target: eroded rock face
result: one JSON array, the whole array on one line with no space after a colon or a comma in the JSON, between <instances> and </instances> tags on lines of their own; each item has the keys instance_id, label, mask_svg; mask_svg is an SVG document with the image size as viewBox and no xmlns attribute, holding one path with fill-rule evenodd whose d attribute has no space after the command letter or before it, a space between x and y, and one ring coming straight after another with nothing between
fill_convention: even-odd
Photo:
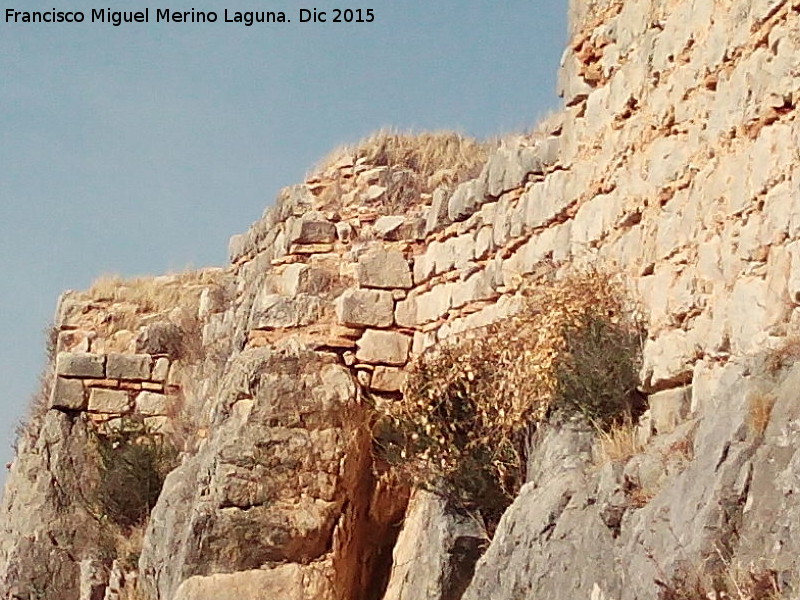
<instances>
[{"instance_id":1,"label":"eroded rock face","mask_svg":"<svg viewBox=\"0 0 800 600\"><path fill-rule=\"evenodd\" d=\"M364 409L351 373L331 358L292 346L281 349L262 348L245 351L231 368L214 432L202 450L170 474L151 517L140 564L141 575L159 598L211 598L228 585L239 591L241 600L263 598L264 588L302 599L313 588L315 598L343 598L359 587L353 576L363 577L362 569L369 564L373 545L380 546L381 539L366 541L354 533L346 515L349 510L370 511L372 474ZM352 559L350 582L342 565L334 569L335 562ZM376 524L378 531L390 523L378 514Z\"/></svg>"},{"instance_id":2,"label":"eroded rock face","mask_svg":"<svg viewBox=\"0 0 800 600\"><path fill-rule=\"evenodd\" d=\"M726 570L723 560L752 570L774 568L785 582L797 581L800 573L797 561L796 524L800 515L800 501L796 498L798 450L797 402L800 379L800 365L775 377L751 374L752 364L740 362L699 372L696 402L700 407L694 418L664 436L655 437L644 453L597 469L587 451L587 434L570 427L549 430L536 444L530 462L532 479L507 511L463 598L467 600L530 597L553 599L568 597L584 598L655 599L660 595L659 581L666 585L704 569ZM775 405L763 434L753 430L753 396L774 392ZM567 455L572 461L550 460Z\"/></svg>"}]
</instances>

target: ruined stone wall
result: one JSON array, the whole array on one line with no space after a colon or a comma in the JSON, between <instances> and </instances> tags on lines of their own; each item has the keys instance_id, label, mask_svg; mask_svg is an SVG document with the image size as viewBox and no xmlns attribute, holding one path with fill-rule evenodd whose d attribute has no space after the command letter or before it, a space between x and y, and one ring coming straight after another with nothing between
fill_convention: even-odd
<instances>
[{"instance_id":1,"label":"ruined stone wall","mask_svg":"<svg viewBox=\"0 0 800 600\"><path fill-rule=\"evenodd\" d=\"M626 529L621 515L633 505L606 504L619 521L587 513L562 526L571 546L560 555L565 572L577 572L581 530L606 544L606 558L644 573L654 569L634 547L647 520L677 503L674 495L658 495L671 475L700 508L666 520L670 526L706 531L708 523L742 514L713 508L747 499L743 473L763 439L741 441L747 402L743 359L797 331L800 299L800 209L796 104L799 94L800 2L779 0L635 1L571 2L572 39L564 55L560 80L565 109L539 125L535 133L503 141L477 178L462 183L420 186L417 175L406 167L373 164L359 155L345 156L279 196L276 206L230 243L230 265L203 283L199 301L169 312L127 306L139 316L126 327L109 328L119 303L87 301L69 294L61 303L55 387L44 416L13 465L2 512L0 590L9 598L23 598L33 584L48 587L48 599L75 598L81 565L99 564L118 579L126 575L93 552L87 516L67 517L56 494L62 464L75 463L88 428L135 413L166 429L189 426L183 462L169 477L148 527L138 571L146 590L159 599L217 597L221 588L252 598L265 587L298 599L310 588L320 598L376 598L388 582L387 598L436 598L467 585L461 568L432 584L426 573L412 571L424 527L411 519L405 534L396 527L405 508L406 492L372 471L363 392L392 399L401 390L405 366L414 354L465 330L497 321L518 310L522 281L588 264L620 272L645 311L648 329L642 378L652 404L644 442L657 433L653 454L622 473L613 469L599 482L566 470L587 453L583 438L552 455L540 450L548 469L530 472L530 483L500 529L465 597L505 597L518 592L492 579L513 562L506 530L525 531L527 505L536 507L543 523L566 508L559 499L538 496L548 488L579 499L597 487L617 499L627 478L653 480L654 502ZM439 528L434 543L444 561L458 540L481 536L464 520ZM656 470L663 447L690 446L698 429L697 462ZM190 331L197 336L194 360L184 360L171 332ZM677 552L667 530L646 534L664 558ZM417 498L411 512L441 523L446 511ZM603 590L633 590L609 563ZM712 417L730 395L731 413L718 425ZM589 578L568 589L598 598ZM680 547L705 548L714 540L698 535ZM108 575L97 586L114 599ZM524 538L541 550L549 540ZM775 429L773 440L797 435ZM792 415L787 390L782 414ZM393 565L388 555L399 532ZM523 583L528 574L505 574ZM32 511L59 519L35 519Z\"/></svg>"},{"instance_id":2,"label":"ruined stone wall","mask_svg":"<svg viewBox=\"0 0 800 600\"><path fill-rule=\"evenodd\" d=\"M776 336L784 335L800 298L800 209L798 202L796 99L800 85L796 76L797 14L789 2L692 3L608 2L579 28L563 60L562 85L566 111L542 125L537 135L508 142L493 154L480 177L450 190L440 188L410 214L382 215L370 206L381 206L382 181L391 169L344 163L287 192L285 203L231 243L231 261L242 271L269 264L283 278L306 278L325 262L348 290L326 308L332 323L349 327L356 367L370 370L372 365L402 366L408 345L417 351L456 332L493 321L513 311L519 281L544 267L595 264L622 272L649 315L644 388L654 390L688 382L696 361L750 353ZM325 211L321 199L336 184L347 198L343 209ZM298 313L293 323L264 320L253 329L277 330L303 321ZM286 300L299 312L313 310L302 300ZM291 292L299 289L295 280L283 288ZM380 367L377 378L383 381L388 370Z\"/></svg>"}]
</instances>

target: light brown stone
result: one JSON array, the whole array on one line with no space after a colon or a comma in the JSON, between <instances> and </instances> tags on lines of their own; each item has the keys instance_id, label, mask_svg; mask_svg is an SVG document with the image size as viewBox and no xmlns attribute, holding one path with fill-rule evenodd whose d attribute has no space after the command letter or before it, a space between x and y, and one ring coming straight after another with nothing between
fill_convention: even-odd
<instances>
[{"instance_id":1,"label":"light brown stone","mask_svg":"<svg viewBox=\"0 0 800 600\"><path fill-rule=\"evenodd\" d=\"M408 263L401 252L393 250L386 250L382 248L375 248L360 256L356 268L356 275L359 285L363 287L387 289L399 288L406 289L412 287L412 276Z\"/></svg>"},{"instance_id":2,"label":"light brown stone","mask_svg":"<svg viewBox=\"0 0 800 600\"><path fill-rule=\"evenodd\" d=\"M336 312L340 323L347 326L387 327L392 325L394 317L394 302L390 292L377 290L357 289L348 289L340 296L336 303Z\"/></svg>"},{"instance_id":3,"label":"light brown stone","mask_svg":"<svg viewBox=\"0 0 800 600\"><path fill-rule=\"evenodd\" d=\"M105 376L105 356L101 355L85 353L76 353L62 352L57 355L56 368L57 374L67 377L102 378Z\"/></svg>"},{"instance_id":4,"label":"light brown stone","mask_svg":"<svg viewBox=\"0 0 800 600\"><path fill-rule=\"evenodd\" d=\"M57 377L54 383L50 401L50 408L73 410L84 410L86 407L86 400L83 382L77 379L66 379L61 377Z\"/></svg>"},{"instance_id":5,"label":"light brown stone","mask_svg":"<svg viewBox=\"0 0 800 600\"><path fill-rule=\"evenodd\" d=\"M88 406L88 410L94 412L115 414L128 412L130 408L130 399L127 391L123 391L98 388L93 388L90 392Z\"/></svg>"},{"instance_id":6,"label":"light brown stone","mask_svg":"<svg viewBox=\"0 0 800 600\"><path fill-rule=\"evenodd\" d=\"M106 374L108 378L116 378L122 380L146 380L150 378L152 365L152 359L150 355L144 354L129 355L116 353L112 353L107 356L106 369Z\"/></svg>"},{"instance_id":7,"label":"light brown stone","mask_svg":"<svg viewBox=\"0 0 800 600\"><path fill-rule=\"evenodd\" d=\"M149 391L141 391L136 397L135 406L137 412L146 415L163 415L167 414L169 407L169 401L166 395Z\"/></svg>"},{"instance_id":8,"label":"light brown stone","mask_svg":"<svg viewBox=\"0 0 800 600\"><path fill-rule=\"evenodd\" d=\"M375 330L366 330L358 342L358 349L356 356L358 360L370 363L394 365L401 366L407 362L411 341L409 336L395 332Z\"/></svg>"},{"instance_id":9,"label":"light brown stone","mask_svg":"<svg viewBox=\"0 0 800 600\"><path fill-rule=\"evenodd\" d=\"M376 391L387 392L397 392L401 390L406 378L406 373L400 369L380 365L375 367L371 379L370 388Z\"/></svg>"},{"instance_id":10,"label":"light brown stone","mask_svg":"<svg viewBox=\"0 0 800 600\"><path fill-rule=\"evenodd\" d=\"M164 357L161 357L155 360L150 378L152 381L159 382L164 382L167 378L170 366L170 362L168 358Z\"/></svg>"}]
</instances>

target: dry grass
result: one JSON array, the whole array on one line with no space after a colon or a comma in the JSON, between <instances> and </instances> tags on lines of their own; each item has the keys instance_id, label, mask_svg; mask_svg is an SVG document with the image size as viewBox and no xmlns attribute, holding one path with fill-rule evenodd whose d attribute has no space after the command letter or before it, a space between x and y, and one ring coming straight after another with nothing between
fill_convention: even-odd
<instances>
[{"instance_id":1,"label":"dry grass","mask_svg":"<svg viewBox=\"0 0 800 600\"><path fill-rule=\"evenodd\" d=\"M322 171L344 160L355 162L362 158L368 165L406 168L427 179L431 177L449 178L451 183L468 180L477 176L488 158L492 144L482 143L472 138L448 131L416 133L402 132L390 129L383 129L371 135L354 145L336 149L321 162L318 170ZM448 177L446 171L452 173Z\"/></svg>"},{"instance_id":2,"label":"dry grass","mask_svg":"<svg viewBox=\"0 0 800 600\"><path fill-rule=\"evenodd\" d=\"M773 375L785 368L799 361L800 361L800 334L795 333L786 337L781 345L769 352L765 359L764 366L767 372Z\"/></svg>"},{"instance_id":3,"label":"dry grass","mask_svg":"<svg viewBox=\"0 0 800 600\"><path fill-rule=\"evenodd\" d=\"M126 303L134 305L139 313L158 313L184 306L196 306L204 287L216 283L217 270L202 270L200 271L191 271L169 276L124 279L118 275L104 275L97 279L81 296L90 301L108 303Z\"/></svg>"},{"instance_id":4,"label":"dry grass","mask_svg":"<svg viewBox=\"0 0 800 600\"><path fill-rule=\"evenodd\" d=\"M723 557L722 553L718 550L718 557L698 569L679 572L669 581L655 581L659 588L659 600L780 600L788 597L782 591L777 571L761 566L757 567L752 565L746 568Z\"/></svg>"},{"instance_id":5,"label":"dry grass","mask_svg":"<svg viewBox=\"0 0 800 600\"><path fill-rule=\"evenodd\" d=\"M597 461L600 465L612 462L623 462L643 451L643 447L637 440L637 424L631 420L624 420L606 429L597 427L598 437L598 456Z\"/></svg>"},{"instance_id":6,"label":"dry grass","mask_svg":"<svg viewBox=\"0 0 800 600\"><path fill-rule=\"evenodd\" d=\"M386 186L386 192L372 203L372 207L382 214L404 214L412 207L424 204L435 189L441 186L451 187L478 176L495 144L482 142L452 132L414 133L403 133L392 130L381 130L351 147L339 148L323 160L315 171L326 173L326 177L332 180L321 194L320 199L325 205L336 206L351 185L352 170L338 171L337 165L361 164L365 168L384 167L388 169L382 184Z\"/></svg>"}]
</instances>

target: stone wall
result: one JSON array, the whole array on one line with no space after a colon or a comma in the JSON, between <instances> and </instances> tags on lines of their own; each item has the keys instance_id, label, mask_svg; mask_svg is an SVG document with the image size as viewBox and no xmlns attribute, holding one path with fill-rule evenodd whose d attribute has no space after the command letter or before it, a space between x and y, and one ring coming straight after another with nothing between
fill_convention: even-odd
<instances>
[{"instance_id":1,"label":"stone wall","mask_svg":"<svg viewBox=\"0 0 800 600\"><path fill-rule=\"evenodd\" d=\"M135 574L99 555L88 516L65 506L53 490L72 484L89 428L135 413L161 429L183 429L185 453L152 513L138 569L143 588L159 599L217 597L221 588L254 599L264 587L292 597L379 599L385 587L390 598L510 597L536 588L539 597L556 597L560 588L588 597L656 597L651 580L677 568L671 558L680 550L696 560L742 519L753 472L778 455L782 466L797 432L772 421L762 437L746 433L749 398L767 384L781 387L777 416L791 421L791 376L758 382L750 379L751 357L796 335L800 313L800 183L796 105L800 89L796 63L800 48L800 2L784 0L636 1L571 2L571 41L562 61L560 84L565 109L539 125L534 133L506 140L492 153L479 177L453 185L420 185L419 175L405 166L372 164L358 154L341 159L280 194L275 207L230 243L230 265L207 276L150 281L156 290L195 289L190 303L179 293L170 307L141 292L131 300L68 294L61 302L54 392L14 462L2 509L0 590L7 598L29 598L35 585L48 600L77 598L81 586L115 599L113 582ZM365 397L395 399L412 356L463 331L505 318L519 309L522 282L587 265L618 272L641 304L648 324L641 385L651 398L639 435L650 449L633 461L592 474L586 432L543 432L525 486L472 577L475 557L485 548L482 530L429 497L416 495L400 531L409 491L373 468ZM544 556L553 557L567 574L582 571L587 530L609 565L566 582L552 577ZM750 527L742 542L743 555L756 556L759 543L792 546L782 533ZM471 560L453 563L430 575L412 566L446 563L460 543ZM627 585L619 564L650 579L641 587ZM631 481L651 494L646 508L631 500ZM798 507L774 500L760 504L791 515ZM430 554L421 556L413 542L419 535L430 541ZM642 538L660 562L657 570L640 551ZM694 508L671 510L680 497L695 498ZM688 449L671 463L662 459L673 448ZM566 543L550 544L556 526ZM642 532L657 517L664 526ZM754 478L766 495L775 490Z\"/></svg>"}]
</instances>

